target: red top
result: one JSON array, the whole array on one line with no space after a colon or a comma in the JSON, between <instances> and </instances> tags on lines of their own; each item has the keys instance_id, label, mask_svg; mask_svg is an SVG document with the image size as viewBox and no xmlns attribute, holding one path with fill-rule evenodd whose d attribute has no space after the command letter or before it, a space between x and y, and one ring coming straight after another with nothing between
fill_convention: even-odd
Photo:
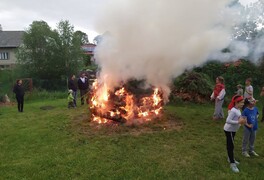
<instances>
[{"instance_id":1,"label":"red top","mask_svg":"<svg viewBox=\"0 0 264 180\"><path fill-rule=\"evenodd\" d=\"M220 83L219 83L217 84L216 84L213 93L214 91L214 98L218 98L217 97L224 88L225 90L225 85Z\"/></svg>"}]
</instances>

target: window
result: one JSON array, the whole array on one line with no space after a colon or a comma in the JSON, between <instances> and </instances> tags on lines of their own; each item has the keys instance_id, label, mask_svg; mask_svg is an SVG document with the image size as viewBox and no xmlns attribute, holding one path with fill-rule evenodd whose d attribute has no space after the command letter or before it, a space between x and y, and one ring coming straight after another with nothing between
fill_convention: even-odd
<instances>
[{"instance_id":1,"label":"window","mask_svg":"<svg viewBox=\"0 0 264 180\"><path fill-rule=\"evenodd\" d=\"M7 52L0 52L0 60L8 60L9 58L9 53Z\"/></svg>"}]
</instances>

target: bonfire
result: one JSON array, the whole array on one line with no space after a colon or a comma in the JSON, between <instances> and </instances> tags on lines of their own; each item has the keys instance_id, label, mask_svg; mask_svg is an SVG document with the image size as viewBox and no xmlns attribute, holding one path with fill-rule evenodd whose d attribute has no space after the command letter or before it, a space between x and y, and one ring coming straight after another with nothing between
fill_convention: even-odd
<instances>
[{"instance_id":1,"label":"bonfire","mask_svg":"<svg viewBox=\"0 0 264 180\"><path fill-rule=\"evenodd\" d=\"M128 83L114 89L115 90L111 90L104 84L100 84L97 80L93 83L90 98L90 108L92 121L96 122L100 124L115 122L131 124L138 123L142 123L150 121L160 116L162 109L163 105L162 90L154 87L145 89L133 88L137 90L136 91L131 88Z\"/></svg>"}]
</instances>

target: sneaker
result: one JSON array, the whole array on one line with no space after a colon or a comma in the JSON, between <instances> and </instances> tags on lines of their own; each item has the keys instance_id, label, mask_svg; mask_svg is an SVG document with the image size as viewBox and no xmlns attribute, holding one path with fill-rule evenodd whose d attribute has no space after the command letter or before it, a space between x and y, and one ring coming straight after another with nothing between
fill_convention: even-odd
<instances>
[{"instance_id":1,"label":"sneaker","mask_svg":"<svg viewBox=\"0 0 264 180\"><path fill-rule=\"evenodd\" d=\"M234 160L236 165L239 165L240 163L238 161ZM228 156L227 160L230 164L230 160Z\"/></svg>"},{"instance_id":2,"label":"sneaker","mask_svg":"<svg viewBox=\"0 0 264 180\"><path fill-rule=\"evenodd\" d=\"M254 151L250 152L250 154L254 156L259 157L259 155Z\"/></svg>"},{"instance_id":3,"label":"sneaker","mask_svg":"<svg viewBox=\"0 0 264 180\"><path fill-rule=\"evenodd\" d=\"M231 163L230 166L231 170L236 173L240 172L239 171L239 170L236 165L235 163Z\"/></svg>"},{"instance_id":4,"label":"sneaker","mask_svg":"<svg viewBox=\"0 0 264 180\"><path fill-rule=\"evenodd\" d=\"M251 156L247 153L249 152L242 152L242 155L248 158L249 157Z\"/></svg>"}]
</instances>

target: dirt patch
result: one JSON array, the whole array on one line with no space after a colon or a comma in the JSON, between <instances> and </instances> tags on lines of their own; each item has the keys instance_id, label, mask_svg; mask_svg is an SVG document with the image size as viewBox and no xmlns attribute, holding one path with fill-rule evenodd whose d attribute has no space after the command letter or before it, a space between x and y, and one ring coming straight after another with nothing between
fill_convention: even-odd
<instances>
[{"instance_id":1,"label":"dirt patch","mask_svg":"<svg viewBox=\"0 0 264 180\"><path fill-rule=\"evenodd\" d=\"M13 102L8 102L6 103L0 102L0 107L8 106L6 107L11 106L13 106L17 103Z\"/></svg>"},{"instance_id":2,"label":"dirt patch","mask_svg":"<svg viewBox=\"0 0 264 180\"><path fill-rule=\"evenodd\" d=\"M40 109L45 110L51 110L55 108L54 106L43 106L41 107L40 108Z\"/></svg>"},{"instance_id":3,"label":"dirt patch","mask_svg":"<svg viewBox=\"0 0 264 180\"><path fill-rule=\"evenodd\" d=\"M112 121L111 123L103 124L99 124L95 122L91 122L89 114L82 114L76 117L73 117L71 124L71 130L75 133L81 134L87 136L98 136L98 135L102 136L129 135L138 136L142 134L159 132L166 131L181 130L183 126L181 119L174 114L169 114L171 113L164 112L163 116L160 117L153 120L152 121L139 124L131 124L133 125L124 124Z\"/></svg>"}]
</instances>

